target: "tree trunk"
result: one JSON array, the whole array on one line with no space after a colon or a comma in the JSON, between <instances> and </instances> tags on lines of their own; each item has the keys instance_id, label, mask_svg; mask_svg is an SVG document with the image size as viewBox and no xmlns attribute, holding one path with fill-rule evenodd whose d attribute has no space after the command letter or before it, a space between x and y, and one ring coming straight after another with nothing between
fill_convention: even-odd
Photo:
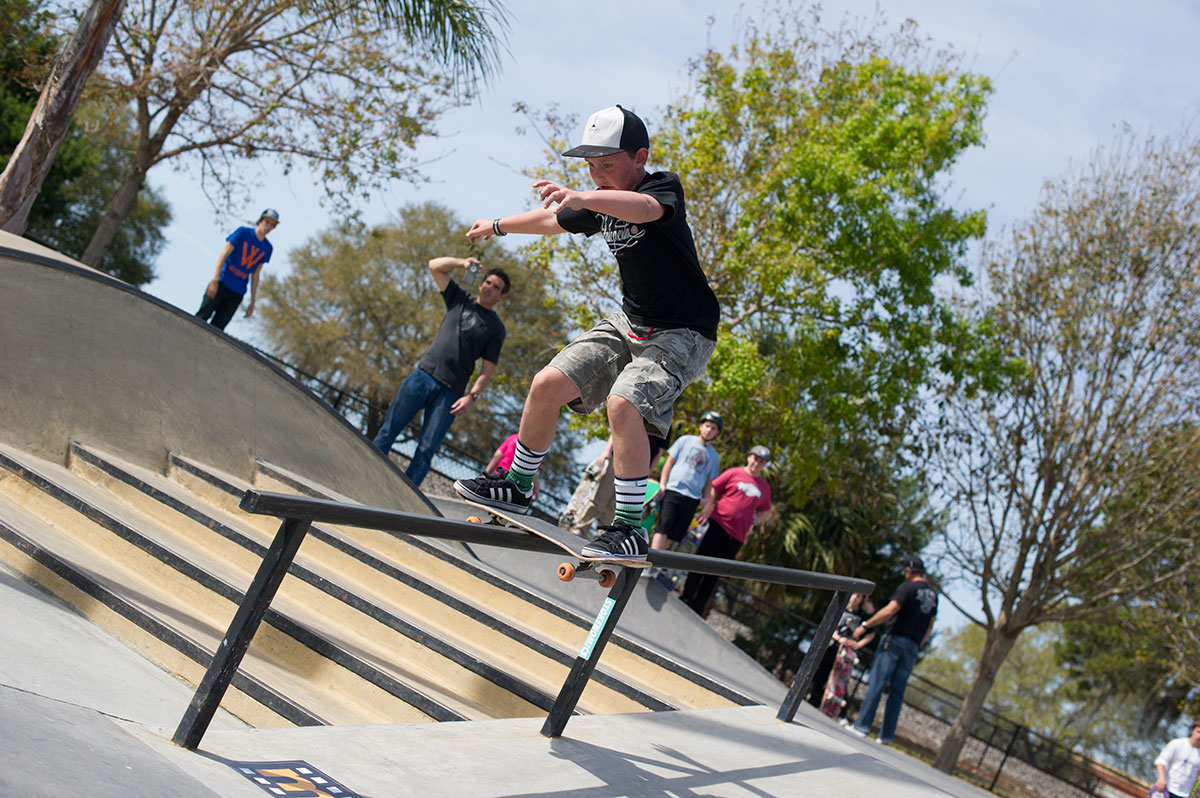
<instances>
[{"instance_id":1,"label":"tree trunk","mask_svg":"<svg viewBox=\"0 0 1200 798\"><path fill-rule=\"evenodd\" d=\"M70 41L57 57L23 135L0 178L0 229L20 235L24 233L29 213L67 133L80 96L87 81L96 68L111 37L124 5L124 0L93 0Z\"/></svg>"},{"instance_id":2,"label":"tree trunk","mask_svg":"<svg viewBox=\"0 0 1200 798\"><path fill-rule=\"evenodd\" d=\"M970 731L978 717L993 686L999 669L1012 649L1020 632L1010 634L989 627L976 676L945 739L932 763L935 768L947 773L953 772Z\"/></svg>"},{"instance_id":3,"label":"tree trunk","mask_svg":"<svg viewBox=\"0 0 1200 798\"><path fill-rule=\"evenodd\" d=\"M149 158L142 158L140 153L135 155L135 160L126 173L120 185L109 202L86 249L80 259L85 264L93 268L99 268L100 263L111 246L121 226L136 205L138 194L145 182L148 169L140 164Z\"/></svg>"}]
</instances>

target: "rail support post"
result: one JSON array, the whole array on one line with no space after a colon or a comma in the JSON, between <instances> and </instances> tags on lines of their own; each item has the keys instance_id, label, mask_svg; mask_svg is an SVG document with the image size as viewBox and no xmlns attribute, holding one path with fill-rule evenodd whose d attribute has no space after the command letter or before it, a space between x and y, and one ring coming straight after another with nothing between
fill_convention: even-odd
<instances>
[{"instance_id":1,"label":"rail support post","mask_svg":"<svg viewBox=\"0 0 1200 798\"><path fill-rule=\"evenodd\" d=\"M823 618L816 631L799 669L777 715L778 720L788 723L792 721L801 701L808 694L813 676L828 646L835 628L849 600L849 594L838 590L831 599Z\"/></svg>"},{"instance_id":2,"label":"rail support post","mask_svg":"<svg viewBox=\"0 0 1200 798\"><path fill-rule=\"evenodd\" d=\"M616 583L611 589L597 616L565 682L560 691L541 730L543 737L558 738L567 724L611 634L639 579L641 568L622 567Z\"/></svg>"},{"instance_id":3,"label":"rail support post","mask_svg":"<svg viewBox=\"0 0 1200 798\"><path fill-rule=\"evenodd\" d=\"M193 751L198 746L239 666L259 625L290 566L311 524L311 520L285 518L265 556L180 723L172 739L179 746Z\"/></svg>"}]
</instances>

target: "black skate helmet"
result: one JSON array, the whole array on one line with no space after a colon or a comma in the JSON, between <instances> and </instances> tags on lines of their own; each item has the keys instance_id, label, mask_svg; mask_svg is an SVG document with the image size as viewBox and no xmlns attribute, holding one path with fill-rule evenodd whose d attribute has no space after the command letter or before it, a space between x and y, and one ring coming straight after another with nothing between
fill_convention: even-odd
<instances>
[{"instance_id":1,"label":"black skate helmet","mask_svg":"<svg viewBox=\"0 0 1200 798\"><path fill-rule=\"evenodd\" d=\"M709 421L715 424L718 428L719 432L723 430L723 421L721 416L717 413L712 411L708 411L701 416L700 423Z\"/></svg>"}]
</instances>

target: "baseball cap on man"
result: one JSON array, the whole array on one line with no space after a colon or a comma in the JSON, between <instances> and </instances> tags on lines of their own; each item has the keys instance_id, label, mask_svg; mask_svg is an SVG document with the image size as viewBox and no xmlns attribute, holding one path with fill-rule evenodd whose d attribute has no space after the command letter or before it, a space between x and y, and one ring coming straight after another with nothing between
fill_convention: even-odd
<instances>
[{"instance_id":1,"label":"baseball cap on man","mask_svg":"<svg viewBox=\"0 0 1200 798\"><path fill-rule=\"evenodd\" d=\"M924 573L925 569L923 562L917 555L905 555L901 560L901 564L903 568L909 569L917 572Z\"/></svg>"},{"instance_id":2,"label":"baseball cap on man","mask_svg":"<svg viewBox=\"0 0 1200 798\"><path fill-rule=\"evenodd\" d=\"M260 221L264 218L268 218L274 220L278 225L280 218L278 213L275 209L267 208L260 214L259 221Z\"/></svg>"},{"instance_id":3,"label":"baseball cap on man","mask_svg":"<svg viewBox=\"0 0 1200 798\"><path fill-rule=\"evenodd\" d=\"M770 452L768 448L758 444L750 449L749 454L751 454L759 457L766 461L770 461Z\"/></svg>"},{"instance_id":4,"label":"baseball cap on man","mask_svg":"<svg viewBox=\"0 0 1200 798\"><path fill-rule=\"evenodd\" d=\"M633 152L643 148L649 148L649 139L647 130L642 120L634 113L616 105L593 113L588 120L581 144L562 153L563 156L588 158L604 156L626 151Z\"/></svg>"}]
</instances>

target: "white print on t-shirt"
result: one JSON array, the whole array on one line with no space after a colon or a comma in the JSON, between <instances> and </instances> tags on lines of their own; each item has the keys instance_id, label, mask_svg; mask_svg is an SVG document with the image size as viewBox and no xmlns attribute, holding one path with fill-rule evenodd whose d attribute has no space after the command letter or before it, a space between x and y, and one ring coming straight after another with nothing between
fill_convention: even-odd
<instances>
[{"instance_id":1,"label":"white print on t-shirt","mask_svg":"<svg viewBox=\"0 0 1200 798\"><path fill-rule=\"evenodd\" d=\"M762 496L761 490L756 483L740 481L736 484L736 488L751 498L758 498Z\"/></svg>"},{"instance_id":2,"label":"white print on t-shirt","mask_svg":"<svg viewBox=\"0 0 1200 798\"><path fill-rule=\"evenodd\" d=\"M923 588L917 591L916 596L919 603L920 610L922 614L931 614L936 606L936 593L933 589Z\"/></svg>"},{"instance_id":3,"label":"white print on t-shirt","mask_svg":"<svg viewBox=\"0 0 1200 798\"><path fill-rule=\"evenodd\" d=\"M642 227L624 220L604 215L600 215L601 233L612 253L616 255L621 251L638 243L645 236L646 230Z\"/></svg>"}]
</instances>

